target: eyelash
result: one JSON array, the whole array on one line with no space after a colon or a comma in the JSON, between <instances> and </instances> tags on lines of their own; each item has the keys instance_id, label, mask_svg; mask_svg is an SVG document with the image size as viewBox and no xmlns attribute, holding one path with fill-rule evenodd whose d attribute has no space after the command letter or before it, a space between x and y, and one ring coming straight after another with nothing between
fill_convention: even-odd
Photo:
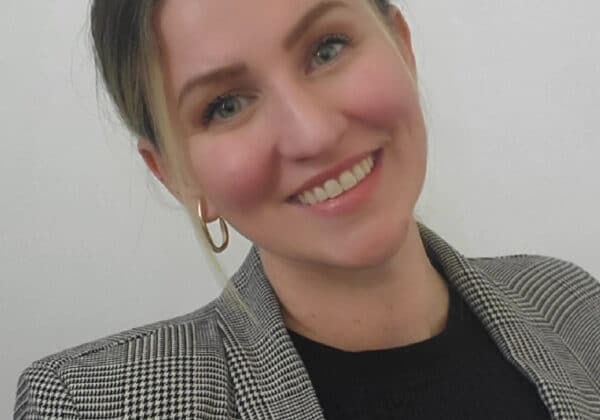
<instances>
[{"instance_id":1,"label":"eyelash","mask_svg":"<svg viewBox=\"0 0 600 420\"><path fill-rule=\"evenodd\" d=\"M319 40L311 51L310 61L312 61L316 56L320 48L328 44L338 43L343 45L345 47L351 44L351 38L343 34L328 34ZM223 103L225 101L233 97L237 96L237 94L227 94L223 95L220 95L213 99L207 106L204 112L202 121L204 126L208 127L214 119L214 115L217 110Z\"/></svg>"},{"instance_id":2,"label":"eyelash","mask_svg":"<svg viewBox=\"0 0 600 420\"><path fill-rule=\"evenodd\" d=\"M206 127L211 123L214 118L214 115L219 106L226 100L235 95L229 94L227 95L220 95L210 102L206 108L203 115L203 123Z\"/></svg>"},{"instance_id":3,"label":"eyelash","mask_svg":"<svg viewBox=\"0 0 600 420\"><path fill-rule=\"evenodd\" d=\"M334 44L338 43L343 45L345 47L350 45L352 41L350 37L346 35L342 34L328 34L320 39L313 48L311 52L311 61L315 57L320 48L326 45L330 44Z\"/></svg>"}]
</instances>

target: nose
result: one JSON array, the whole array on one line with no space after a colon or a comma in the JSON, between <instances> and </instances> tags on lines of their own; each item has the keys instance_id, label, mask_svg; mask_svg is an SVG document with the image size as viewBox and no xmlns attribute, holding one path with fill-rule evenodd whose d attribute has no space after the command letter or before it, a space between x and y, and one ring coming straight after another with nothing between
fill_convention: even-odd
<instances>
[{"instance_id":1,"label":"nose","mask_svg":"<svg viewBox=\"0 0 600 420\"><path fill-rule=\"evenodd\" d=\"M278 84L275 88L275 92L273 104L273 119L277 133L277 147L280 155L293 160L305 160L327 154L339 143L347 129L348 122L340 107L336 105L334 99L326 89L315 84L286 81Z\"/></svg>"}]
</instances>

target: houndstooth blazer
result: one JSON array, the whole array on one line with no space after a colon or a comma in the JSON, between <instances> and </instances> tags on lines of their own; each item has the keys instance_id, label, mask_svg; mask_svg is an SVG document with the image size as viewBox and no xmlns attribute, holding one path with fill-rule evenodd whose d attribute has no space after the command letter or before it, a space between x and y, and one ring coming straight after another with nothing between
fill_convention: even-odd
<instances>
[{"instance_id":1,"label":"houndstooth blazer","mask_svg":"<svg viewBox=\"0 0 600 420\"><path fill-rule=\"evenodd\" d=\"M20 377L15 408L15 419L269 419L300 420L325 419L306 370L288 334L281 315L279 303L263 271L257 250L253 250L219 297L206 306L188 315L125 332L53 355L32 364ZM491 258L465 258L431 230L419 223L419 229L429 256L442 271L449 284L456 288L480 320L506 359L531 381L554 419L600 419L600 284L575 264L544 256L521 255ZM256 320L240 309L231 291L236 287Z\"/></svg>"}]
</instances>

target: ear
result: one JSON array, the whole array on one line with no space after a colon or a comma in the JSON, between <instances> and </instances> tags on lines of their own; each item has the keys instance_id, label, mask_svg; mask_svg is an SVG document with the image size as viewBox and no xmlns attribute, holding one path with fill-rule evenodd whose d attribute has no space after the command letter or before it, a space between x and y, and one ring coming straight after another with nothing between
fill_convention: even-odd
<instances>
[{"instance_id":1,"label":"ear","mask_svg":"<svg viewBox=\"0 0 600 420\"><path fill-rule=\"evenodd\" d=\"M156 146L152 142L145 138L140 138L138 141L138 151L149 169L158 180L169 189L167 182L167 177L166 170Z\"/></svg>"},{"instance_id":2,"label":"ear","mask_svg":"<svg viewBox=\"0 0 600 420\"><path fill-rule=\"evenodd\" d=\"M151 141L146 138L140 138L138 141L138 151L148 168L152 173L165 187L177 200L181 202L181 197L170 181L166 163L155 145Z\"/></svg>"},{"instance_id":3,"label":"ear","mask_svg":"<svg viewBox=\"0 0 600 420\"><path fill-rule=\"evenodd\" d=\"M404 17L404 16L397 6L391 5L389 14L390 23L392 26L392 30L401 52L410 68L416 78L417 73L415 57L412 42L412 38L410 28Z\"/></svg>"},{"instance_id":4,"label":"ear","mask_svg":"<svg viewBox=\"0 0 600 420\"><path fill-rule=\"evenodd\" d=\"M138 151L149 169L153 174L169 191L179 202L182 202L181 196L171 183L166 164L163 157L153 143L149 140L145 138L140 138L138 141ZM219 213L209 200L204 199L203 215L205 223L209 223L218 219Z\"/></svg>"}]
</instances>

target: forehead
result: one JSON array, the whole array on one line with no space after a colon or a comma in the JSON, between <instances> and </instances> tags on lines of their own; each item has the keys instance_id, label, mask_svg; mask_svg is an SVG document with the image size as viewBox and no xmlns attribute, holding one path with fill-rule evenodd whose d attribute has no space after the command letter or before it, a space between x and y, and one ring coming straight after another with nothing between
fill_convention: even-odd
<instances>
[{"instance_id":1,"label":"forehead","mask_svg":"<svg viewBox=\"0 0 600 420\"><path fill-rule=\"evenodd\" d=\"M252 60L261 61L261 55L273 50L287 33L307 11L330 1L324 0L167 0L163 3L158 17L157 26L164 56L173 87L175 91L192 75L236 62ZM360 0L338 0L344 6L339 8L355 9Z\"/></svg>"}]
</instances>

